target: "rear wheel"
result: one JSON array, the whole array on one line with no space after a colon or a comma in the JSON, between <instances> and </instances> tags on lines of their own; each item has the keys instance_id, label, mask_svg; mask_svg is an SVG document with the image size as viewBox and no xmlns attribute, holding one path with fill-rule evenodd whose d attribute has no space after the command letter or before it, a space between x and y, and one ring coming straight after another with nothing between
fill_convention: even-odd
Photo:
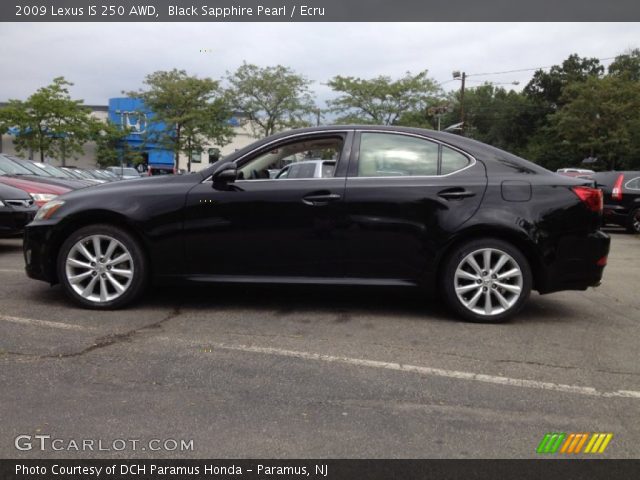
<instances>
[{"instance_id":1,"label":"rear wheel","mask_svg":"<svg viewBox=\"0 0 640 480\"><path fill-rule=\"evenodd\" d=\"M519 250L510 244L498 239L487 238L470 241L456 248L446 262L443 274L443 290L448 304L454 311L469 321L491 323L504 322L519 311L530 294L532 282L531 270L525 257Z\"/></svg>"},{"instance_id":2,"label":"rear wheel","mask_svg":"<svg viewBox=\"0 0 640 480\"><path fill-rule=\"evenodd\" d=\"M133 301L142 291L146 282L146 263L143 252L138 243L128 232L114 226L101 224L84 227L73 233L62 245L58 258L58 277L67 294L75 301L85 307L100 309L113 309L121 307Z\"/></svg>"},{"instance_id":3,"label":"rear wheel","mask_svg":"<svg viewBox=\"0 0 640 480\"><path fill-rule=\"evenodd\" d=\"M629 233L633 233L637 234L640 233L640 208L636 208L630 212L629 217L627 224L627 230Z\"/></svg>"}]
</instances>

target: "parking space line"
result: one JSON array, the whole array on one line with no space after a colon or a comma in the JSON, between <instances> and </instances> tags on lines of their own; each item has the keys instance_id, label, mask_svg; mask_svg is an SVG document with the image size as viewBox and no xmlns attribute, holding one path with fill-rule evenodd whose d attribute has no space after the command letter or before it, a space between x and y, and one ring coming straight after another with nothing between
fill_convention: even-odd
<instances>
[{"instance_id":1,"label":"parking space line","mask_svg":"<svg viewBox=\"0 0 640 480\"><path fill-rule=\"evenodd\" d=\"M89 331L94 328L80 325L76 325L58 322L54 322L34 319L19 317L9 316L0 314L0 321L4 321L14 323L34 326L52 328L68 330L83 331Z\"/></svg>"},{"instance_id":2,"label":"parking space line","mask_svg":"<svg viewBox=\"0 0 640 480\"><path fill-rule=\"evenodd\" d=\"M24 273L24 269L8 269L0 268L0 273Z\"/></svg>"},{"instance_id":3,"label":"parking space line","mask_svg":"<svg viewBox=\"0 0 640 480\"><path fill-rule=\"evenodd\" d=\"M423 375L481 382L506 386L555 391L597 397L616 397L640 399L640 391L622 390L608 392L589 387L561 384L477 373L436 368L397 363L329 355L267 347L262 347L247 345L235 345L220 343L209 343L203 348L215 348L227 350L257 353L333 363L398 371Z\"/></svg>"}]
</instances>

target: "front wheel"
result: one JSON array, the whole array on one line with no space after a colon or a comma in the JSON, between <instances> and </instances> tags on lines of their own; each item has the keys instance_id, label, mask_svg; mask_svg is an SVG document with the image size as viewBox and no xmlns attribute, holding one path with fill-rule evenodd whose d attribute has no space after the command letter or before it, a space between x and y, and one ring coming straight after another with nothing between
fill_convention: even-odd
<instances>
[{"instance_id":1,"label":"front wheel","mask_svg":"<svg viewBox=\"0 0 640 480\"><path fill-rule=\"evenodd\" d=\"M72 234L63 244L59 252L57 265L58 277L66 293L77 303L85 307L97 309L112 309L119 308L133 301L142 291L146 282L147 271L144 253L135 238L126 231L111 225L99 224L81 228Z\"/></svg>"},{"instance_id":2,"label":"front wheel","mask_svg":"<svg viewBox=\"0 0 640 480\"><path fill-rule=\"evenodd\" d=\"M522 253L510 244L501 240L488 238L470 241L456 248L447 259L442 275L443 289L447 302L452 309L467 320L475 322L494 323L504 322L519 311L530 294L532 283L532 276L528 262Z\"/></svg>"}]
</instances>

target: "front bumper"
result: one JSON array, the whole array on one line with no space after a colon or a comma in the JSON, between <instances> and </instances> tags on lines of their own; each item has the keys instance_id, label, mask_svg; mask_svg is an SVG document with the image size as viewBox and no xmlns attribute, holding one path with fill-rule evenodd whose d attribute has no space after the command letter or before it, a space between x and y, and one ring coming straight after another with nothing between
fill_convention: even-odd
<instances>
[{"instance_id":1,"label":"front bumper","mask_svg":"<svg viewBox=\"0 0 640 480\"><path fill-rule=\"evenodd\" d=\"M56 261L55 254L57 250L53 240L53 225L45 222L28 224L24 231L23 248L25 263L25 269L28 276L35 279L46 281L50 283L57 283L57 278L55 265Z\"/></svg>"},{"instance_id":2,"label":"front bumper","mask_svg":"<svg viewBox=\"0 0 640 480\"><path fill-rule=\"evenodd\" d=\"M32 221L37 211L37 207L27 207L19 209L11 207L0 207L0 238L16 236L21 234L28 223Z\"/></svg>"},{"instance_id":3,"label":"front bumper","mask_svg":"<svg viewBox=\"0 0 640 480\"><path fill-rule=\"evenodd\" d=\"M567 236L560 240L556 250L547 255L538 276L536 289L541 293L548 293L565 290L585 290L590 287L598 286L601 282L606 264L606 257L609 252L611 238L606 234L599 230L585 236Z\"/></svg>"}]
</instances>

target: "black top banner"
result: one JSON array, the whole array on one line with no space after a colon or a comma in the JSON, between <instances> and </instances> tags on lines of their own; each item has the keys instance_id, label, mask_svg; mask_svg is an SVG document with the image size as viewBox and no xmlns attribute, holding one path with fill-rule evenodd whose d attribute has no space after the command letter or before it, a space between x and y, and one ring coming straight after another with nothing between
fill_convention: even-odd
<instances>
[{"instance_id":1,"label":"black top banner","mask_svg":"<svg viewBox=\"0 0 640 480\"><path fill-rule=\"evenodd\" d=\"M439 0L162 0L4 0L0 4L0 22L254 22L406 22L461 21L473 22L488 21L590 21L594 22L623 21L640 21L640 3L636 0L511 0L457 0L453 3Z\"/></svg>"}]
</instances>

